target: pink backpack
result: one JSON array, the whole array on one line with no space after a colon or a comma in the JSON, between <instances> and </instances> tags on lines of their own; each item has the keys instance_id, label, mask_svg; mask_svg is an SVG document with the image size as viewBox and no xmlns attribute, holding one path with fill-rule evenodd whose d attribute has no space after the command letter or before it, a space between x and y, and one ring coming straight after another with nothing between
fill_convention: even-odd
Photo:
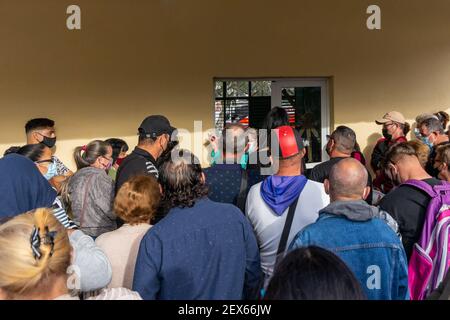
<instances>
[{"instance_id":1,"label":"pink backpack","mask_svg":"<svg viewBox=\"0 0 450 320\"><path fill-rule=\"evenodd\" d=\"M430 293L439 286L445 277L450 264L449 227L450 229L450 183L444 182L433 187L423 181L415 180L410 180L404 183L415 187L427 193L431 198L426 213L425 220L421 236L419 242L414 245L413 251L409 262L408 279L410 294L412 300L423 300Z\"/></svg>"}]
</instances>

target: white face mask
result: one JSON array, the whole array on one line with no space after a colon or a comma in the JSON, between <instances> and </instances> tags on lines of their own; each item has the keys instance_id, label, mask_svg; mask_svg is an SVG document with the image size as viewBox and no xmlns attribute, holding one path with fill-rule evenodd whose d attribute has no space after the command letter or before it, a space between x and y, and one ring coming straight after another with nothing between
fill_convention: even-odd
<instances>
[{"instance_id":1,"label":"white face mask","mask_svg":"<svg viewBox=\"0 0 450 320\"><path fill-rule=\"evenodd\" d=\"M257 150L257 144L256 142L252 142L250 143L249 144L248 153L251 153Z\"/></svg>"}]
</instances>

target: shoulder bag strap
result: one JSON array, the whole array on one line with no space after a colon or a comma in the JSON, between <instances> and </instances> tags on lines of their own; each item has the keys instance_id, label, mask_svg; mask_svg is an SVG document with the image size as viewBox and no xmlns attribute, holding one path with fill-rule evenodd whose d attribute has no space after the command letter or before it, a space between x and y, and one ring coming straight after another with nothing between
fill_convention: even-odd
<instances>
[{"instance_id":1,"label":"shoulder bag strap","mask_svg":"<svg viewBox=\"0 0 450 320\"><path fill-rule=\"evenodd\" d=\"M286 220L281 237L277 253L276 260L276 264L274 265L277 265L282 258L283 258L290 232L297 205L300 196L300 194L290 206L286 219Z\"/></svg>"},{"instance_id":2,"label":"shoulder bag strap","mask_svg":"<svg viewBox=\"0 0 450 320\"><path fill-rule=\"evenodd\" d=\"M246 170L242 169L241 172L241 181L240 190L237 199L237 206L244 214L245 212L245 205L246 197L248 182L248 173Z\"/></svg>"}]
</instances>

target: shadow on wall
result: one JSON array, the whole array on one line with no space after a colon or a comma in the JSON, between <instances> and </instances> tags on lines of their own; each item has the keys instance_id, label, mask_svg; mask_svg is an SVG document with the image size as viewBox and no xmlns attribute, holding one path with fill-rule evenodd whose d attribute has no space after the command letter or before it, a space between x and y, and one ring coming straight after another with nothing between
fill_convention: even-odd
<instances>
[{"instance_id":1,"label":"shadow on wall","mask_svg":"<svg viewBox=\"0 0 450 320\"><path fill-rule=\"evenodd\" d=\"M366 146L363 150L364 157L366 158L366 167L367 167L373 176L373 172L370 163L373 150L377 142L383 136L379 133L373 133L368 137L366 142Z\"/></svg>"}]
</instances>

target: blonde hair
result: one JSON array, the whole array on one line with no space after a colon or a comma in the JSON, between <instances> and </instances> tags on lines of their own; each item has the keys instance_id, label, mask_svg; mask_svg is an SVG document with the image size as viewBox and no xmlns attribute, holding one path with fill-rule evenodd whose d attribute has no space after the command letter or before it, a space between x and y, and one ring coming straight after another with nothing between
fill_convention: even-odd
<instances>
[{"instance_id":1,"label":"blonde hair","mask_svg":"<svg viewBox=\"0 0 450 320\"><path fill-rule=\"evenodd\" d=\"M425 144L419 140L411 140L406 143L413 147L415 151L420 163L423 168L425 168L428 161L429 155L429 147Z\"/></svg>"},{"instance_id":2,"label":"blonde hair","mask_svg":"<svg viewBox=\"0 0 450 320\"><path fill-rule=\"evenodd\" d=\"M57 220L50 209L38 209L34 212L30 212L19 215L0 226L0 287L8 296L12 297L44 293L44 289L51 286L55 276L65 275L70 264L71 256L71 248L68 236L66 230ZM35 228L38 232L40 239L45 239L49 232L55 232L53 239L53 245L44 241L40 241L36 246L40 253L40 257L35 257L32 247L31 240L32 234Z\"/></svg>"}]
</instances>

